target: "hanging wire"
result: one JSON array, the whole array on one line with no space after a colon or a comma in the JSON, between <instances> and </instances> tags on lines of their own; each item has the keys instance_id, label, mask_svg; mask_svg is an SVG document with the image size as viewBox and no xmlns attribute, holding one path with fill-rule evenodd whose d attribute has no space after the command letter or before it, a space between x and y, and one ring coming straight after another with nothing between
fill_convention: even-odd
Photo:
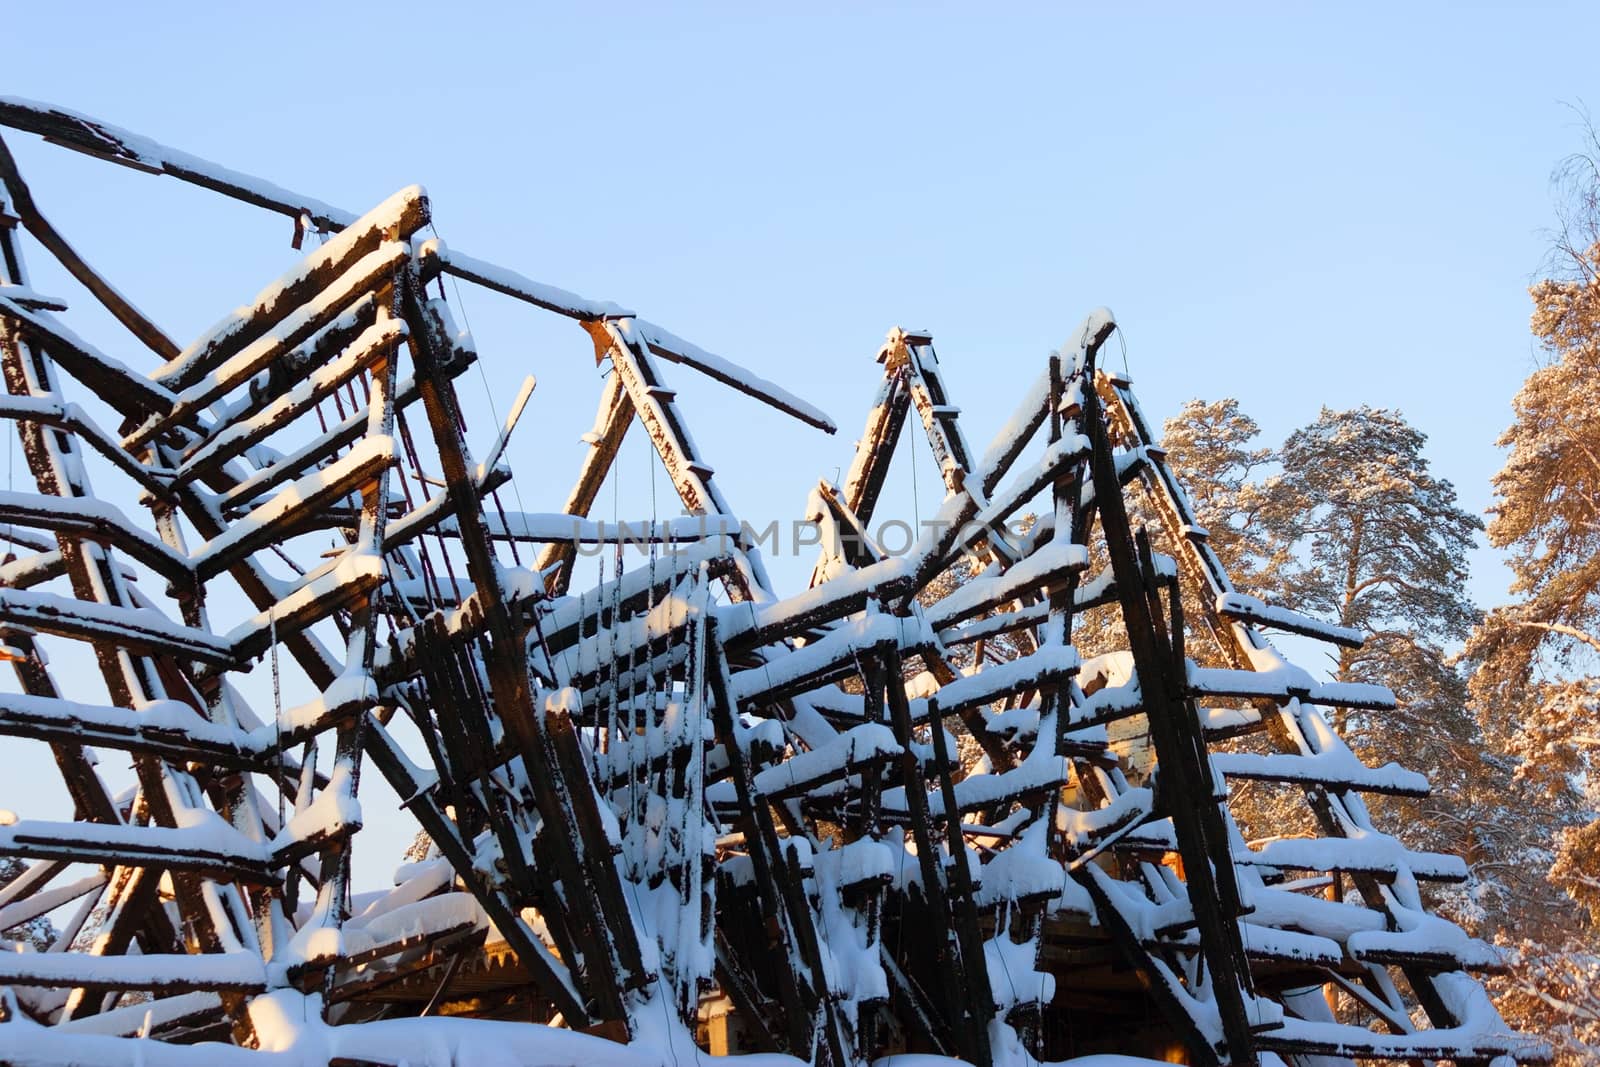
<instances>
[{"instance_id":1,"label":"hanging wire","mask_svg":"<svg viewBox=\"0 0 1600 1067\"><path fill-rule=\"evenodd\" d=\"M14 462L16 439L21 430L13 423L13 432L7 435L8 445L7 488L8 493L13 491ZM6 538L8 547L4 562L8 563L15 560L14 523L7 525Z\"/></svg>"},{"instance_id":2,"label":"hanging wire","mask_svg":"<svg viewBox=\"0 0 1600 1067\"><path fill-rule=\"evenodd\" d=\"M611 685L605 687L605 734L600 734L600 725L595 725L595 734L605 737L605 787L606 797L611 798L611 784L616 778L616 758L613 754L618 744L616 733L616 661L611 663ZM605 557L595 552L595 563L598 569L598 576L595 580L595 660L600 656L600 627L605 621ZM621 607L621 585L612 584L611 592L611 621L615 622ZM579 600L578 618L582 620L582 601Z\"/></svg>"},{"instance_id":3,"label":"hanging wire","mask_svg":"<svg viewBox=\"0 0 1600 1067\"><path fill-rule=\"evenodd\" d=\"M910 434L911 439L907 446L911 454L911 475L913 502L913 515L915 525L912 534L913 544L917 535L916 531L921 529L920 518L919 481L918 475L917 444L917 434Z\"/></svg>"},{"instance_id":4,"label":"hanging wire","mask_svg":"<svg viewBox=\"0 0 1600 1067\"><path fill-rule=\"evenodd\" d=\"M269 608L269 630L274 708L274 723L277 736L278 760L278 833L283 833L285 826L285 781L287 777L286 746L282 708L281 681L276 623L277 602Z\"/></svg>"},{"instance_id":5,"label":"hanging wire","mask_svg":"<svg viewBox=\"0 0 1600 1067\"><path fill-rule=\"evenodd\" d=\"M497 514L501 521L511 553L514 565L521 567L520 553L517 546L518 538L512 529L497 489L490 494ZM518 514L526 515L525 511Z\"/></svg>"},{"instance_id":6,"label":"hanging wire","mask_svg":"<svg viewBox=\"0 0 1600 1067\"><path fill-rule=\"evenodd\" d=\"M654 737L658 731L664 733L664 714L662 727L656 725L656 694L653 665L654 643L650 635L652 611L646 613L644 624L645 651L644 660L646 701L643 716L645 737ZM655 543L651 539L649 546L648 578L650 585L649 600L654 601L654 592L656 558ZM644 777L647 790L645 803L647 816L649 803L651 779L651 746L647 743L645 751ZM660 783L662 795L667 793L666 771ZM662 830L667 830L667 822L663 821ZM647 828L650 822L647 817L644 821ZM666 697L670 702L670 688ZM664 737L663 745L670 743ZM670 758L667 762L670 767Z\"/></svg>"},{"instance_id":7,"label":"hanging wire","mask_svg":"<svg viewBox=\"0 0 1600 1067\"><path fill-rule=\"evenodd\" d=\"M692 914L697 922L693 932L697 942L704 943L706 894L704 857L706 836L705 787L706 762L705 739L705 660L709 650L703 614L696 623L698 641L690 644L689 655L692 661L686 668L683 699L685 709L691 704L696 710L695 719L685 722L694 757L693 766L687 769L689 780L685 785L685 839L690 825L694 826L692 852L686 842L685 864L693 864L694 877L690 880L686 870L685 885L695 896ZM710 609L706 593L707 582L703 563L700 571L691 573L693 603L699 608ZM674 554L673 564L675 573L676 558Z\"/></svg>"},{"instance_id":8,"label":"hanging wire","mask_svg":"<svg viewBox=\"0 0 1600 1067\"><path fill-rule=\"evenodd\" d=\"M608 754L607 769L607 791L609 795L615 777L616 760L609 755L620 745L619 728L619 695L616 659L612 655L612 679L607 691L606 749ZM598 635L604 619L605 565L604 556L597 553L598 579L596 587L595 619L596 653L598 660L599 650ZM611 587L612 597L611 624L615 628L620 614L620 582L612 582Z\"/></svg>"},{"instance_id":9,"label":"hanging wire","mask_svg":"<svg viewBox=\"0 0 1600 1067\"><path fill-rule=\"evenodd\" d=\"M481 359L474 361L489 407L494 425L500 428L501 424L491 388ZM469 334L473 333L468 309L462 295L458 279L452 274L449 281L455 294L455 303L461 315L464 326ZM527 510L520 496L520 492L514 476L509 481L517 502L518 510L526 515ZM444 243L435 222L430 220L429 229L437 239ZM441 287L442 280L446 272L440 271ZM510 466L510 459L505 459L509 470ZM513 553L515 556L515 548L513 543Z\"/></svg>"},{"instance_id":10,"label":"hanging wire","mask_svg":"<svg viewBox=\"0 0 1600 1067\"><path fill-rule=\"evenodd\" d=\"M659 458L653 447L649 446L648 442L649 454L648 466L650 473L651 527L652 548L657 534L658 513L657 506L657 470Z\"/></svg>"},{"instance_id":11,"label":"hanging wire","mask_svg":"<svg viewBox=\"0 0 1600 1067\"><path fill-rule=\"evenodd\" d=\"M648 811L650 792L650 739L653 727L655 693L651 665L653 647L650 637L650 622L656 606L654 557L652 552L646 578L646 608L643 618L643 630L644 643L642 668L644 673L644 701L642 705L636 691L632 702L637 723L635 737L643 737L643 759L638 761L640 785L643 797L640 803L638 814L642 849L647 838L649 828ZM632 668L630 686L638 686L637 667ZM630 664L633 660L636 643L629 640ZM623 541L618 539L620 561Z\"/></svg>"},{"instance_id":12,"label":"hanging wire","mask_svg":"<svg viewBox=\"0 0 1600 1067\"><path fill-rule=\"evenodd\" d=\"M403 411L396 413L396 420L400 433L400 439L408 461L412 467L424 505L431 501L431 494L427 477L423 469L407 419ZM426 536L416 540L420 564L429 587L430 607L436 607L443 598L442 587L439 583L438 570L433 563L427 546L428 542ZM442 554L447 551L441 536L438 540ZM409 491L406 499L410 507ZM402 487L406 483L402 474Z\"/></svg>"},{"instance_id":13,"label":"hanging wire","mask_svg":"<svg viewBox=\"0 0 1600 1067\"><path fill-rule=\"evenodd\" d=\"M647 738L657 728L653 726L656 708L656 693L652 663L653 645L649 636L650 618L653 613L654 599L654 588L657 558L657 547L653 529L656 519L655 478L654 462L650 464L651 478L651 509L652 533L649 538L648 557L648 582L647 601L651 607L646 611L644 632L646 641L644 658L646 703L644 713L644 733ZM665 968L660 968L657 974L657 982L668 1034L672 1033L672 1005L667 1002L672 999L666 983ZM670 778L673 762L670 751L664 765L661 785L664 796L670 797ZM646 785L645 804L649 802L648 778L651 756L649 743L645 744L643 773ZM675 1067L680 1067L674 1041L669 1036L668 1050L672 1057ZM673 960L677 978L680 983L684 961L678 958L674 952ZM663 821L661 832L670 840L670 818ZM641 908L638 895L638 884L636 880L631 884L636 906ZM649 819L641 816L641 829L646 835L649 831ZM670 673L664 698L669 705L671 698ZM662 841L662 855L666 856L666 841ZM684 922L684 916L680 914L677 921ZM676 940L681 947L682 941L681 935ZM684 818L690 817L686 811ZM670 647L670 634L667 640ZM686 885L689 880L685 874Z\"/></svg>"},{"instance_id":14,"label":"hanging wire","mask_svg":"<svg viewBox=\"0 0 1600 1067\"><path fill-rule=\"evenodd\" d=\"M623 713L627 715L627 745L626 750L628 781L628 827L626 835L637 841L635 812L637 805L638 784L636 780L634 766L637 760L637 733L634 727L633 671L635 658L633 645L629 641L626 654L627 662L626 674L628 690L625 696L621 685L622 661L615 642L621 629L620 604L618 612L612 616L611 625L610 655L612 662L612 682L619 708L619 722ZM614 550L614 583L619 598L623 573L623 548L621 540L617 539ZM628 857L629 866L632 867L633 857L631 852Z\"/></svg>"}]
</instances>

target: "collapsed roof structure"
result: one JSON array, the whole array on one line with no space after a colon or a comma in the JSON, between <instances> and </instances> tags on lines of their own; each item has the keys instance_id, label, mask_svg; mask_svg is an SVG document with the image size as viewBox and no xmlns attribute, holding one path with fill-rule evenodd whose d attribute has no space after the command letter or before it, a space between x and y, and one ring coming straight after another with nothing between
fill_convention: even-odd
<instances>
[{"instance_id":1,"label":"collapsed roof structure","mask_svg":"<svg viewBox=\"0 0 1600 1067\"><path fill-rule=\"evenodd\" d=\"M824 547L809 589L779 592L695 443L662 366L682 364L825 431L833 424L807 403L615 305L587 301L425 240L429 201L413 187L358 217L66 110L0 98L0 124L126 166L176 177L284 215L327 238L240 310L181 348L90 267L47 219L0 140L0 413L16 431L35 486L0 496L20 556L0 565L0 636L16 679L0 697L0 734L48 746L77 810L70 821L0 813L0 855L29 863L0 893L0 929L48 915L67 916L48 951L0 945L0 1061L118 1062L133 1037L146 1064L205 1040L215 1063L285 1047L284 1018L321 1026L334 1063L451 1063L475 1028L511 1044L585 1029L648 1055L692 1034L711 1052L772 1051L842 1067L907 1049L987 1064L1113 1051L1214 1063L1541 1059L1544 1049L1504 1026L1472 972L1498 967L1496 952L1425 909L1418 883L1466 878L1459 858L1412 851L1373 825L1362 794L1425 795L1420 774L1361 763L1330 726L1325 709L1393 707L1385 688L1323 681L1287 662L1263 634L1272 629L1348 646L1361 636L1235 591L1122 376L1097 361L1115 321L1099 310L1022 382L1016 413L981 454L969 445L928 335L895 330L877 355L883 378L843 484L819 483L808 503ZM504 445L527 393L487 458L468 452L453 382L479 356L434 280L447 273L577 322L608 370L586 459L558 512L506 511ZM910 552L891 557L868 533L895 446L913 415L939 463L945 501ZM691 517L611 530L586 518L626 432L640 423ZM145 374L74 334L64 303L29 287L23 235L53 257L160 362ZM353 896L350 864L364 821L412 819L427 843L384 894ZM1308 829L1249 843L1230 808L1230 783L1263 782L1296 799ZM42 651L62 639L91 645L111 701L87 703ZM293 708L246 699L241 673L301 671L321 695ZM129 753L138 785L115 793L97 771L93 748ZM404 800L399 812L362 808L357 785L376 773ZM590 586L575 574L579 547L602 543L615 569ZM1091 618L1122 647L1080 657L1073 628ZM138 493L132 514L91 486L89 469ZM94 422L74 395L110 405L121 425ZM455 1028L437 1060L418 1025ZM625 564L621 539L649 546Z\"/></svg>"}]
</instances>

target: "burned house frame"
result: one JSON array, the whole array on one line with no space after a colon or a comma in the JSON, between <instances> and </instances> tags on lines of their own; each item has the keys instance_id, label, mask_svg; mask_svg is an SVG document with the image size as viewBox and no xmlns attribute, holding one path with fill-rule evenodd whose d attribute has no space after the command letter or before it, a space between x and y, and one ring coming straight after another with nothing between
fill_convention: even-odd
<instances>
[{"instance_id":1,"label":"burned house frame","mask_svg":"<svg viewBox=\"0 0 1600 1067\"><path fill-rule=\"evenodd\" d=\"M124 166L181 179L282 215L321 242L238 312L181 348L91 267L53 227L0 140L0 413L17 435L32 484L2 498L16 550L0 568L0 636L16 681L0 697L0 733L48 748L76 808L71 821L4 814L0 854L28 864L0 893L0 927L68 914L49 951L0 951L0 1060L12 1041L42 1063L79 1033L257 1044L256 998L293 988L341 1027L436 1013L552 1023L624 1041L645 1040L665 1012L716 1053L763 1049L839 1066L911 1049L979 1064L1117 1050L1211 1064L1302 1057L1482 1062L1547 1054L1502 1024L1474 974L1501 966L1495 951L1427 910L1419 884L1467 877L1457 857L1412 851L1373 824L1364 795L1426 795L1421 774L1359 761L1329 724L1328 708L1391 709L1385 688L1324 681L1284 660L1266 630L1347 646L1361 635L1244 595L1232 586L1130 390L1098 357L1116 322L1098 310L1030 374L1013 416L981 454L970 447L929 336L895 329L877 354L883 378L846 475L810 493L824 548L807 590L780 593L694 441L663 366L684 366L829 433L834 425L811 405L615 305L591 302L461 254L427 236L428 198L413 186L358 217L74 113L0 98L0 124ZM558 511L506 510L504 447L527 393L486 460L468 451L454 382L479 358L437 280L449 274L581 325L607 374L585 460ZM648 558L626 563L617 532L586 519L626 433L639 425L690 516L645 525ZM869 533L893 452L913 418L937 458L945 499L910 553L887 555ZM143 373L75 334L65 304L30 287L23 236L59 262L160 364ZM377 902L352 907L351 862L364 819L413 819L426 845ZM1302 830L1247 842L1229 788L1246 780L1276 787L1299 805ZM84 703L40 650L61 639L91 646L110 702ZM292 708L245 698L242 674L300 670L320 695ZM95 769L94 748L128 753L138 786L116 793ZM404 800L401 812L362 811L357 787L376 773ZM1080 657L1073 629L1092 617L1121 647ZM579 545L606 542L608 574L589 584L576 573ZM89 483L94 473L130 483L139 509L111 505ZM102 426L73 400L94 394L121 422ZM211 595L225 583L250 605L235 619ZM308 557L295 546L311 530L341 547Z\"/></svg>"}]
</instances>

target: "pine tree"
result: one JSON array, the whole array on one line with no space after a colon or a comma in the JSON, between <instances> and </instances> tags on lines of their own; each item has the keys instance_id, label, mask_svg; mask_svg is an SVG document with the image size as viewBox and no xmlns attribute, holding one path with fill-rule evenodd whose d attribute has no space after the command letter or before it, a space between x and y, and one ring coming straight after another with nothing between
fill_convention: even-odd
<instances>
[{"instance_id":1,"label":"pine tree","mask_svg":"<svg viewBox=\"0 0 1600 1067\"><path fill-rule=\"evenodd\" d=\"M1459 506L1454 486L1433 474L1424 452L1427 437L1394 411L1364 407L1345 411L1323 410L1314 423L1290 435L1281 451L1282 487L1301 565L1284 579L1294 604L1330 616L1365 635L1361 649L1342 649L1333 668L1336 680L1381 682L1395 692L1399 707L1388 712L1335 714L1335 722L1350 745L1370 763L1395 760L1429 776L1432 793L1425 799L1371 798L1411 847L1457 853L1466 858L1474 879L1464 888L1439 892L1438 906L1474 932L1491 938L1505 926L1521 926L1527 906L1541 896L1537 879L1528 877L1525 835L1516 831L1518 812L1535 810L1512 780L1516 763L1493 751L1470 707L1466 671L1455 654L1481 616L1465 590L1469 552L1483 523Z\"/></svg>"},{"instance_id":2,"label":"pine tree","mask_svg":"<svg viewBox=\"0 0 1600 1067\"><path fill-rule=\"evenodd\" d=\"M0 939L26 944L40 951L47 950L57 934L48 916L42 916L0 931ZM13 857L0 857L0 887L7 885L26 872L27 866L23 860Z\"/></svg>"},{"instance_id":3,"label":"pine tree","mask_svg":"<svg viewBox=\"0 0 1600 1067\"><path fill-rule=\"evenodd\" d=\"M1214 401L1192 399L1164 423L1161 446L1213 548L1237 590L1273 603L1285 603L1284 581L1293 561L1292 513L1278 468L1277 450L1259 444L1260 428L1233 397ZM1304 818L1304 801L1294 792L1266 783L1241 780L1229 783L1231 813L1248 840L1274 836ZM1227 662L1204 622L1212 606L1196 601L1198 589L1184 587L1184 606L1189 654L1203 664L1220 665ZM1251 750L1253 741L1222 742L1223 746ZM1129 502L1137 510L1142 498L1133 495ZM1227 701L1211 701L1210 707L1226 706ZM1177 546L1163 545L1162 550L1172 554ZM1235 707L1248 708L1248 701L1235 701Z\"/></svg>"},{"instance_id":4,"label":"pine tree","mask_svg":"<svg viewBox=\"0 0 1600 1067\"><path fill-rule=\"evenodd\" d=\"M1503 984L1502 1007L1508 1021L1544 1024L1557 1043L1558 1063L1593 1062L1600 1050L1600 835L1600 637L1600 283L1600 138L1590 126L1587 152L1570 157L1555 173L1562 200L1548 277L1529 289L1534 307L1531 326L1547 361L1530 375L1513 401L1514 421L1497 442L1510 453L1493 483L1496 497L1488 530L1490 543L1509 552L1515 602L1490 612L1467 645L1474 669L1470 691L1486 730L1517 759L1517 779L1537 790L1539 818L1519 822L1528 835L1529 866L1563 891L1574 907L1551 906L1524 925L1516 942L1521 960Z\"/></svg>"},{"instance_id":5,"label":"pine tree","mask_svg":"<svg viewBox=\"0 0 1600 1067\"><path fill-rule=\"evenodd\" d=\"M1339 680L1362 678L1400 684L1409 703L1444 684L1441 673L1431 670L1420 692L1411 681L1416 666L1444 662L1443 643L1464 640L1477 619L1477 610L1462 590L1469 573L1466 558L1483 523L1458 506L1453 485L1432 475L1422 451L1426 438L1397 412L1363 407L1348 411L1323 410L1315 423L1290 435L1280 454L1284 472L1281 487L1292 510L1294 535L1303 547L1305 564L1289 582L1305 608L1331 613L1339 623L1368 634L1367 647L1342 653L1336 670Z\"/></svg>"},{"instance_id":6,"label":"pine tree","mask_svg":"<svg viewBox=\"0 0 1600 1067\"><path fill-rule=\"evenodd\" d=\"M1209 543L1224 562L1235 585L1254 594L1274 600L1281 588L1283 570L1289 563L1281 476L1256 477L1277 462L1277 452L1254 444L1260 433L1257 423L1241 411L1237 399L1227 398L1218 401L1190 400L1164 424L1161 445L1173 470L1181 472L1184 488L1200 524L1207 530Z\"/></svg>"},{"instance_id":7,"label":"pine tree","mask_svg":"<svg viewBox=\"0 0 1600 1067\"><path fill-rule=\"evenodd\" d=\"M1450 653L1467 636L1479 613L1464 592L1466 554L1482 524L1458 505L1453 486L1431 474L1424 452L1426 437L1396 412L1363 408L1339 412L1323 410L1315 422L1291 435L1279 451L1259 446L1257 425L1231 400L1190 402L1166 426L1163 440L1217 552L1242 591L1335 620L1364 634L1360 650L1343 650L1332 666L1337 680L1379 682L1394 690L1401 706L1393 712L1337 716L1347 741L1372 763L1394 760L1428 774L1434 793L1424 800L1372 800L1373 806L1393 808L1389 821L1413 847L1462 853L1475 873L1475 882L1437 902L1454 917L1490 937L1529 901L1550 899L1529 871L1516 815L1538 809L1512 780L1516 762L1487 750L1483 733L1469 710L1465 672ZM1246 824L1269 829L1288 817L1285 798L1246 786L1236 790L1235 814Z\"/></svg>"},{"instance_id":8,"label":"pine tree","mask_svg":"<svg viewBox=\"0 0 1600 1067\"><path fill-rule=\"evenodd\" d=\"M1600 283L1593 270L1600 265L1600 244L1586 252L1587 274L1543 281L1533 287L1533 331L1553 360L1530 375L1513 402L1515 421L1498 441L1510 454L1494 481L1496 500L1488 533L1492 544L1509 550L1517 602L1490 613L1471 648L1480 665L1474 677L1474 697L1511 749L1526 760L1522 774L1543 786L1553 798L1600 810L1600 783L1593 774L1600 749L1600 458ZM1600 923L1600 822L1563 832L1552 877ZM1588 783L1587 793L1574 791L1574 783Z\"/></svg>"}]
</instances>

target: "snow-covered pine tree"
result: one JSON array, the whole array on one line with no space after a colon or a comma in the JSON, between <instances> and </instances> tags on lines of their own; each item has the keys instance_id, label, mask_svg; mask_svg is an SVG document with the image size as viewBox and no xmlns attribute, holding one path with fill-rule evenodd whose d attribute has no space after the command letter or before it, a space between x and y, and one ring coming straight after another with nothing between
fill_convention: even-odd
<instances>
[{"instance_id":1,"label":"snow-covered pine tree","mask_svg":"<svg viewBox=\"0 0 1600 1067\"><path fill-rule=\"evenodd\" d=\"M1427 702L1431 726L1439 726L1439 701L1449 702L1453 684L1444 645L1466 639L1479 613L1463 589L1468 575L1467 556L1483 523L1458 505L1453 485L1432 475L1422 449L1427 437L1394 411L1365 407L1344 411L1323 410L1314 423L1290 435L1279 454L1284 474L1277 485L1302 562L1286 580L1300 602L1368 635L1365 648L1341 652L1335 674L1340 681L1363 677L1390 685L1407 705ZM1367 724L1352 723L1358 735Z\"/></svg>"},{"instance_id":2,"label":"snow-covered pine tree","mask_svg":"<svg viewBox=\"0 0 1600 1067\"><path fill-rule=\"evenodd\" d=\"M1509 551L1515 602L1488 613L1467 647L1475 666L1471 684L1472 698L1486 728L1519 759L1518 777L1539 787L1545 817L1526 821L1532 864L1582 909L1549 908L1543 924L1519 930L1523 958L1500 1000L1508 1021L1539 1021L1556 1044L1559 1063L1591 1062L1600 1055L1600 779L1596 774L1600 750L1600 166L1600 136L1589 126L1587 151L1568 158L1555 173L1561 203L1548 276L1530 289L1534 307L1531 326L1547 361L1529 376L1513 401L1514 421L1497 442L1510 453L1493 482L1496 498L1487 532L1492 545Z\"/></svg>"},{"instance_id":3,"label":"snow-covered pine tree","mask_svg":"<svg viewBox=\"0 0 1600 1067\"><path fill-rule=\"evenodd\" d=\"M1448 647L1466 638L1479 613L1462 589L1467 576L1466 555L1483 524L1458 506L1453 485L1432 475L1423 452L1426 437L1396 412L1366 407L1345 411L1322 410L1316 422L1292 433L1277 452L1255 445L1259 429L1232 398L1214 402L1190 401L1164 428L1163 446L1184 476L1185 487L1219 555L1240 588L1265 599L1294 603L1366 634L1364 648L1342 650L1333 672L1339 681L1367 680L1389 685L1403 701L1400 712L1339 719L1352 745L1370 747L1381 762L1401 756L1416 762L1445 789L1459 777L1455 765L1470 752L1481 752L1476 725L1466 712L1465 679L1452 663Z\"/></svg>"},{"instance_id":4,"label":"snow-covered pine tree","mask_svg":"<svg viewBox=\"0 0 1600 1067\"><path fill-rule=\"evenodd\" d=\"M1332 666L1339 681L1374 680L1393 688L1401 702L1397 711L1341 718L1347 741L1371 762L1396 761L1429 775L1434 794L1423 800L1372 797L1372 805L1399 807L1392 820L1409 846L1463 854L1474 872L1474 882L1463 891L1448 891L1438 905L1483 937L1527 925L1533 913L1557 904L1528 861L1525 820L1544 810L1513 778L1514 761L1491 750L1468 705L1465 673L1451 655L1479 614L1463 591L1467 552L1482 523L1458 506L1453 486L1431 474L1424 452L1426 437L1395 412L1368 408L1321 412L1316 422L1291 434L1280 451L1260 447L1257 424L1232 400L1190 402L1164 428L1163 446L1184 474L1185 487L1219 554L1244 591L1267 599L1302 605L1367 635L1362 650L1346 650ZM1236 787L1233 810L1242 825L1264 831L1287 817L1281 797L1245 786Z\"/></svg>"},{"instance_id":5,"label":"snow-covered pine tree","mask_svg":"<svg viewBox=\"0 0 1600 1067\"><path fill-rule=\"evenodd\" d=\"M1287 516L1281 477L1268 473L1278 460L1275 450L1257 445L1260 431L1256 421L1241 411L1237 399L1227 398L1218 401L1190 400L1163 427L1162 445L1172 469L1181 471L1185 489L1211 545L1229 569L1229 576L1240 588L1267 599L1274 599L1281 587L1283 570L1290 560L1285 537Z\"/></svg>"},{"instance_id":6,"label":"snow-covered pine tree","mask_svg":"<svg viewBox=\"0 0 1600 1067\"><path fill-rule=\"evenodd\" d=\"M1434 795L1425 802L1405 801L1413 846L1464 852L1470 862L1481 849L1477 836L1493 826L1493 818L1477 818L1478 801L1496 796L1482 787L1503 776L1484 761L1480 729L1468 710L1465 677L1452 658L1453 648L1468 637L1480 614L1465 591L1469 552L1483 523L1458 505L1455 487L1432 473L1423 451L1427 437L1395 411L1365 407L1343 411L1323 409L1316 421L1290 435L1281 451L1280 506L1292 516L1290 531L1300 563L1284 578L1295 600L1367 635L1363 648L1341 650L1334 673L1338 681L1375 680L1394 689L1401 706L1394 712L1339 714L1335 722L1353 748L1378 761L1397 759L1429 775Z\"/></svg>"},{"instance_id":7,"label":"snow-covered pine tree","mask_svg":"<svg viewBox=\"0 0 1600 1067\"><path fill-rule=\"evenodd\" d=\"M40 951L46 951L57 934L48 916L41 916L0 931L0 939L27 944ZM0 857L0 888L4 887L26 872L27 866L26 861L13 857Z\"/></svg>"},{"instance_id":8,"label":"snow-covered pine tree","mask_svg":"<svg viewBox=\"0 0 1600 1067\"><path fill-rule=\"evenodd\" d=\"M1474 697L1496 727L1512 750L1528 761L1522 771L1559 797L1588 783L1582 806L1600 810L1600 782L1593 776L1595 756L1600 755L1600 459L1600 284L1592 272L1600 257L1600 244L1589 250L1589 276L1548 279L1533 287L1533 330L1552 360L1529 376L1513 403L1515 420L1498 442L1511 451L1494 481L1496 500L1488 533L1493 544L1509 550L1517 601L1489 614L1471 645L1479 666L1473 681ZM1600 820L1563 833L1553 876L1600 923Z\"/></svg>"}]
</instances>

